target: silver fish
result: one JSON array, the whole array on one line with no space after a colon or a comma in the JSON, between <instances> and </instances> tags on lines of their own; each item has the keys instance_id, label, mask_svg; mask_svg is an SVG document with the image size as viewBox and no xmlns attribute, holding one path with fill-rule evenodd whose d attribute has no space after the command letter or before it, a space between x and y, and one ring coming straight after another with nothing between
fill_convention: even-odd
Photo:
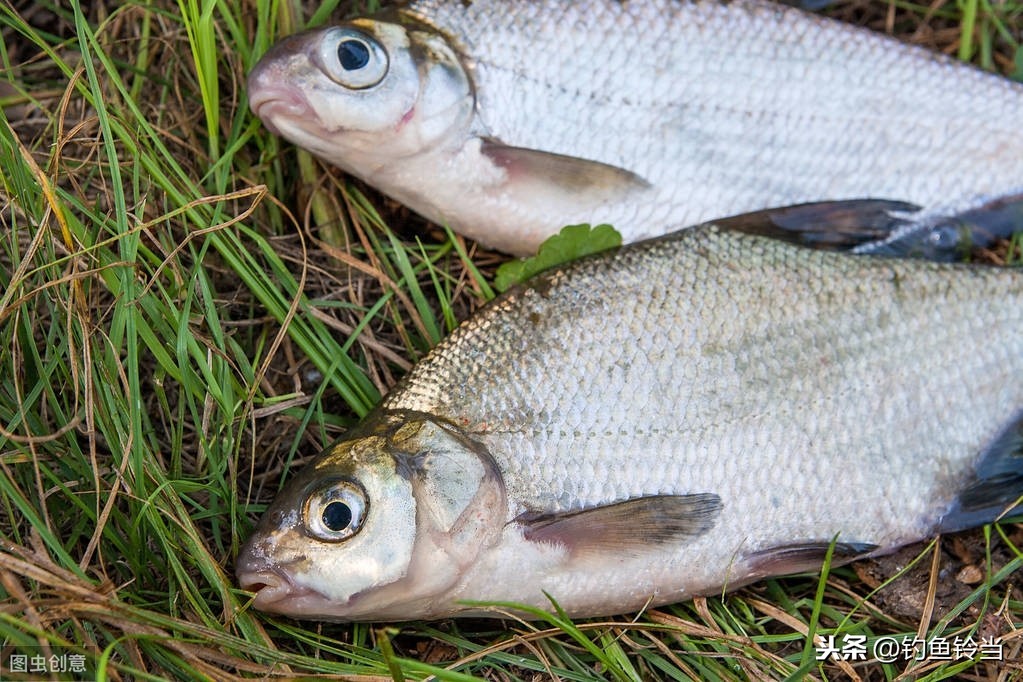
<instances>
[{"instance_id":1,"label":"silver fish","mask_svg":"<svg viewBox=\"0 0 1023 682\"><path fill-rule=\"evenodd\" d=\"M767 576L818 567L833 538L836 563L990 521L1018 502L1023 486L1023 274L1020 270L853 256L807 249L764 235L785 230L765 222L738 219L698 227L585 260L541 275L486 306L417 364L362 426L295 477L274 502L237 559L240 586L255 591L254 607L299 617L345 620L396 620L481 614L462 600L510 601L549 609L548 593L573 616L611 614L718 592Z\"/></svg>"},{"instance_id":2,"label":"silver fish","mask_svg":"<svg viewBox=\"0 0 1023 682\"><path fill-rule=\"evenodd\" d=\"M996 198L1023 194L1023 136L1018 125L1023 107L1023 85L875 33L764 0L622 2L618 0L424 0L397 11L392 21L365 18L288 37L265 55L249 76L249 105L271 130L359 177L432 220L508 253L527 254L566 223L612 223L627 243L726 215L809 201L878 197L897 198L924 208L906 227L940 225L942 217L976 209Z\"/></svg>"}]
</instances>

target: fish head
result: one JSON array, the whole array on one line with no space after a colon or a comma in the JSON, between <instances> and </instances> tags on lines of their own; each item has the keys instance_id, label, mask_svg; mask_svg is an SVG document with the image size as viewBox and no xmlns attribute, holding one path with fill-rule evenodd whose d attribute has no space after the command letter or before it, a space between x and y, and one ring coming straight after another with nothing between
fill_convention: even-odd
<instances>
[{"instance_id":1,"label":"fish head","mask_svg":"<svg viewBox=\"0 0 1023 682\"><path fill-rule=\"evenodd\" d=\"M383 163L445 147L445 142L463 143L474 116L475 98L470 78L459 57L443 36L424 28L368 19L357 19L350 22L291 35L272 47L251 71L248 80L249 106L271 131L364 179Z\"/></svg>"},{"instance_id":2,"label":"fish head","mask_svg":"<svg viewBox=\"0 0 1023 682\"><path fill-rule=\"evenodd\" d=\"M384 417L373 431L336 444L288 484L269 509L239 555L236 568L240 586L256 593L252 604L259 609L297 617L331 620L404 620L429 617L452 608L445 596L484 549L497 541L505 522L506 498L499 470L487 451L452 427L427 418L397 413Z\"/></svg>"}]
</instances>

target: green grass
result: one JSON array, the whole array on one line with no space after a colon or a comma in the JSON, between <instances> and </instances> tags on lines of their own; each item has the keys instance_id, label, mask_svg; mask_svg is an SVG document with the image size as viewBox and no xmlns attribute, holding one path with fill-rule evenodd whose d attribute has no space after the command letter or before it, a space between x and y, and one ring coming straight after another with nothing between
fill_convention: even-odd
<instances>
[{"instance_id":1,"label":"green grass","mask_svg":"<svg viewBox=\"0 0 1023 682\"><path fill-rule=\"evenodd\" d=\"M288 473L367 413L400 374L492 294L492 275L500 259L440 230L395 232L398 212L390 203L273 137L246 111L243 75L277 37L337 13L337 1L304 16L293 2L155 1L151 3L88 3L87 13L60 2L0 4L0 365L0 640L28 653L55 649L82 653L99 676L117 679L350 676L583 680L844 678L853 667L814 661L807 634L918 635L918 624L880 610L870 589L847 567L813 577L766 581L738 593L603 621L575 622L556 614L530 624L483 621L419 623L398 627L301 623L255 613L231 577L238 546ZM1009 564L992 566L972 593L925 631L932 635L979 631L993 622L1019 628L1023 607L1011 576L1023 560L1012 525L981 536ZM948 49L1009 74L1019 54L1020 4L964 0L960 14L974 32ZM984 663L950 663L918 670L917 679L941 679L963 673L996 680L1000 670ZM853 670L864 679L895 679L907 666L874 664ZM961 10L946 4L932 12L936 27L953 26ZM897 25L912 25L927 9L900 4ZM1019 658L1020 639L1013 639L1005 652ZM882 24L885 7L871 7Z\"/></svg>"}]
</instances>

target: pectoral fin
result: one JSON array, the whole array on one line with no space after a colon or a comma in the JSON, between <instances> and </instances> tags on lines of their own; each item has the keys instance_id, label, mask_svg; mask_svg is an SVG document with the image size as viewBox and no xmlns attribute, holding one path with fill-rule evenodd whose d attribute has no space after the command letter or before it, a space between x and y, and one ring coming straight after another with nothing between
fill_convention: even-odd
<instances>
[{"instance_id":1,"label":"pectoral fin","mask_svg":"<svg viewBox=\"0 0 1023 682\"><path fill-rule=\"evenodd\" d=\"M713 526L722 509L721 499L717 494L702 493L686 495L664 495L644 497L593 508L553 513L523 513L513 521L521 526L524 538L536 542L563 546L573 553L620 553L636 554L660 545L686 542L707 533Z\"/></svg>"},{"instance_id":2,"label":"pectoral fin","mask_svg":"<svg viewBox=\"0 0 1023 682\"><path fill-rule=\"evenodd\" d=\"M648 189L650 185L643 178L625 169L595 161L526 148L508 146L498 141L484 139L481 143L480 152L507 173L506 191L527 196L535 203L537 197L568 195L571 201L582 206L596 206L616 201L629 192ZM579 215L579 219L588 219L594 216Z\"/></svg>"}]
</instances>

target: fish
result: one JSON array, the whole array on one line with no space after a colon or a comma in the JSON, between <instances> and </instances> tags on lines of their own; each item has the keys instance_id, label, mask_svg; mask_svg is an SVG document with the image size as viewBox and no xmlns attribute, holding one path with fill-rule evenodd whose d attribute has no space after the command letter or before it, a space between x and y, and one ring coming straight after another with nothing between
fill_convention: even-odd
<instances>
[{"instance_id":1,"label":"fish","mask_svg":"<svg viewBox=\"0 0 1023 682\"><path fill-rule=\"evenodd\" d=\"M887 241L861 247L862 252L906 254L926 249L953 256L958 245L955 217L1007 198L1023 203L1023 140L1018 123L1023 106L1023 84L877 33L766 0L575 0L420 0L376 17L365 17L292 35L271 48L248 74L249 107L270 130L371 185L434 222L508 254L528 255L565 224L610 223L630 243L729 215L807 202L878 197L911 203L920 210L898 216L906 225Z\"/></svg>"},{"instance_id":2,"label":"fish","mask_svg":"<svg viewBox=\"0 0 1023 682\"><path fill-rule=\"evenodd\" d=\"M542 273L487 303L413 367L362 423L288 481L241 550L235 566L240 587L253 592L252 607L299 618L345 621L395 621L495 614L486 604L509 603L582 617L624 613L733 589L764 577L819 569L830 551L833 566L1019 513L1023 477L1023 269L878 257L809 248L780 221L741 215L622 247ZM843 220L853 223L859 204L851 203Z\"/></svg>"}]
</instances>

